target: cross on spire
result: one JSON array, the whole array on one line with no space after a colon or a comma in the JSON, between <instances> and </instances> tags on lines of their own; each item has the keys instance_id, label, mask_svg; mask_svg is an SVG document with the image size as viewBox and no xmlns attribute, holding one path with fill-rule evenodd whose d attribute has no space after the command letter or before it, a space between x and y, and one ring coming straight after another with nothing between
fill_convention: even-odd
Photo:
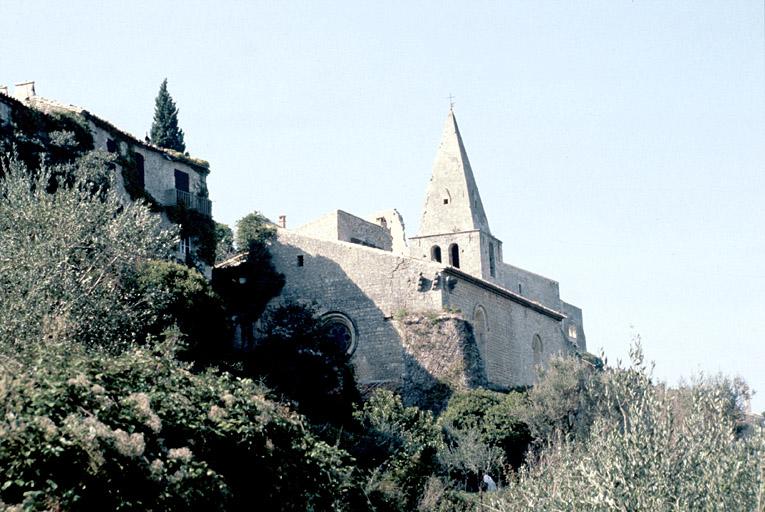
<instances>
[{"instance_id":1,"label":"cross on spire","mask_svg":"<svg viewBox=\"0 0 765 512\"><path fill-rule=\"evenodd\" d=\"M454 95L453 97L451 93L450 94L448 97L450 104L450 110L453 110L454 104Z\"/></svg>"}]
</instances>

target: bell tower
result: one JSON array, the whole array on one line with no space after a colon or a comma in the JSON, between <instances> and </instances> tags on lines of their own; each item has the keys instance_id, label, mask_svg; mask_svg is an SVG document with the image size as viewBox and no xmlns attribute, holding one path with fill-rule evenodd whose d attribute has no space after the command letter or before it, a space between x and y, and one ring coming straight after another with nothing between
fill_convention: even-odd
<instances>
[{"instance_id":1,"label":"bell tower","mask_svg":"<svg viewBox=\"0 0 765 512\"><path fill-rule=\"evenodd\" d=\"M449 109L426 194L419 234L410 238L411 256L448 264L474 276L494 282L496 275L496 266L501 260L501 241L492 236L473 172L460 134L453 108Z\"/></svg>"}]
</instances>

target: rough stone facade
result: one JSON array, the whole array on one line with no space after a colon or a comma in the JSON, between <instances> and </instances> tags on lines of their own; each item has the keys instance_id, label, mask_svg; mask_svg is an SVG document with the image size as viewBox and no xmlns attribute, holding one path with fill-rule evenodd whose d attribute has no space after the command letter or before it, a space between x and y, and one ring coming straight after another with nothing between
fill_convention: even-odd
<instances>
[{"instance_id":1,"label":"rough stone facade","mask_svg":"<svg viewBox=\"0 0 765 512\"><path fill-rule=\"evenodd\" d=\"M416 404L422 408L437 410L444 406L453 391L486 386L487 382L483 359L476 343L472 325L457 314L450 313L427 312L423 313L403 315L394 322L400 335L404 351L404 371L401 388L405 402Z\"/></svg>"},{"instance_id":2,"label":"rough stone facade","mask_svg":"<svg viewBox=\"0 0 765 512\"><path fill-rule=\"evenodd\" d=\"M449 113L426 195L420 234L405 240L403 218L394 210L368 216L366 220L338 210L295 230L279 228L272 249L274 265L287 279L281 296L273 300L272 305L288 299L315 304L329 322L340 322L348 329L349 349L361 386L384 385L400 389L408 402L422 404L450 388L484 386L501 389L534 384L536 365L543 365L552 354L586 351L581 310L560 300L558 282L504 263L501 242L491 232L453 112Z\"/></svg>"}]
</instances>

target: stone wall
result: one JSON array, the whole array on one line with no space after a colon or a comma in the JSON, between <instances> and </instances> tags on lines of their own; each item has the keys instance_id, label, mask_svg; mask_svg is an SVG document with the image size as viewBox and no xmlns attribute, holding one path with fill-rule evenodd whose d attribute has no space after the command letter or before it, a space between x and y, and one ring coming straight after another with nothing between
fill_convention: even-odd
<instances>
[{"instance_id":1,"label":"stone wall","mask_svg":"<svg viewBox=\"0 0 765 512\"><path fill-rule=\"evenodd\" d=\"M378 224L372 223L343 211L338 209L338 240L345 241L389 251L392 249L392 238L389 230Z\"/></svg>"},{"instance_id":2,"label":"stone wall","mask_svg":"<svg viewBox=\"0 0 765 512\"><path fill-rule=\"evenodd\" d=\"M541 303L553 309L557 310L561 310L561 303L558 282L540 275L534 273L502 262L498 266L497 283L504 288Z\"/></svg>"},{"instance_id":3,"label":"stone wall","mask_svg":"<svg viewBox=\"0 0 765 512\"><path fill-rule=\"evenodd\" d=\"M560 318L555 318L513 301L489 289L458 278L451 278L457 281L451 286L447 286L444 295L444 306L458 311L476 327L476 343L485 365L487 381L491 387L502 388L532 385L535 378L534 366L535 362L533 344L535 335L541 339L542 347L539 357L542 364L553 354L568 352L570 348L563 334ZM485 328L476 325L476 319L481 320Z\"/></svg>"},{"instance_id":4,"label":"stone wall","mask_svg":"<svg viewBox=\"0 0 765 512\"><path fill-rule=\"evenodd\" d=\"M409 255L408 247L405 229L405 225L402 215L395 209L389 209L374 213L366 217L367 221L380 225L381 219L385 223L392 239L392 252L402 255Z\"/></svg>"},{"instance_id":5,"label":"stone wall","mask_svg":"<svg viewBox=\"0 0 765 512\"><path fill-rule=\"evenodd\" d=\"M480 248L483 235L480 231L470 231L461 233L454 233L410 238L410 253L413 257L431 261L433 247L440 247L441 261L445 264L453 265L449 248L455 243L459 249L459 268L470 274L480 277L482 273L482 261Z\"/></svg>"},{"instance_id":6,"label":"stone wall","mask_svg":"<svg viewBox=\"0 0 765 512\"><path fill-rule=\"evenodd\" d=\"M369 247L373 247L387 251L392 251L392 239L390 230L382 226L360 218L341 210L337 210L298 228L295 232L308 236L325 240L333 240L349 242Z\"/></svg>"},{"instance_id":7,"label":"stone wall","mask_svg":"<svg viewBox=\"0 0 765 512\"><path fill-rule=\"evenodd\" d=\"M389 252L344 242L317 239L279 228L276 241L272 247L273 261L277 270L285 275L286 283L281 296L275 299L272 305L288 299L308 303L316 303L321 313L342 313L352 321L356 330L356 348L352 358L360 383L365 384L388 382L400 383L404 370L404 352L401 338L393 323L394 316L403 312L440 310L442 305L441 291L421 286L421 275L435 276L442 267L429 263L395 255Z\"/></svg>"},{"instance_id":8,"label":"stone wall","mask_svg":"<svg viewBox=\"0 0 765 512\"><path fill-rule=\"evenodd\" d=\"M439 311L404 315L396 320L395 324L401 338L405 353L404 358L404 372L402 394L405 403L432 410L442 410L453 391L479 387L487 384L484 365L474 338L472 325L459 316Z\"/></svg>"},{"instance_id":9,"label":"stone wall","mask_svg":"<svg viewBox=\"0 0 765 512\"><path fill-rule=\"evenodd\" d=\"M561 302L561 310L567 317L564 322L563 329L569 341L577 346L580 351L587 351L586 338L583 326L583 318L582 311L580 308L562 301Z\"/></svg>"}]
</instances>

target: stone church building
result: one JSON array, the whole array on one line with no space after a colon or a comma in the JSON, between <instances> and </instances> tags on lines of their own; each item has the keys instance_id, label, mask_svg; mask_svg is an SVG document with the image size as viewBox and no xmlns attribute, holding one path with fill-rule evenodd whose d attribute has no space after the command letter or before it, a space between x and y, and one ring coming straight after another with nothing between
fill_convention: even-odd
<instances>
[{"instance_id":1,"label":"stone church building","mask_svg":"<svg viewBox=\"0 0 765 512\"><path fill-rule=\"evenodd\" d=\"M581 310L560 299L558 282L503 262L502 241L492 233L454 114L449 110L425 198L419 234L406 239L402 217L394 209L363 218L338 210L294 230L278 227L276 240L271 247L276 269L285 275L286 285L274 304L287 300L316 304L339 341L345 344L362 386L382 385L400 387L413 380L443 380L457 372L457 380L467 386L479 385L499 389L533 384L535 365L542 364L553 354L586 351ZM238 260L229 260L222 267L236 266Z\"/></svg>"}]
</instances>

